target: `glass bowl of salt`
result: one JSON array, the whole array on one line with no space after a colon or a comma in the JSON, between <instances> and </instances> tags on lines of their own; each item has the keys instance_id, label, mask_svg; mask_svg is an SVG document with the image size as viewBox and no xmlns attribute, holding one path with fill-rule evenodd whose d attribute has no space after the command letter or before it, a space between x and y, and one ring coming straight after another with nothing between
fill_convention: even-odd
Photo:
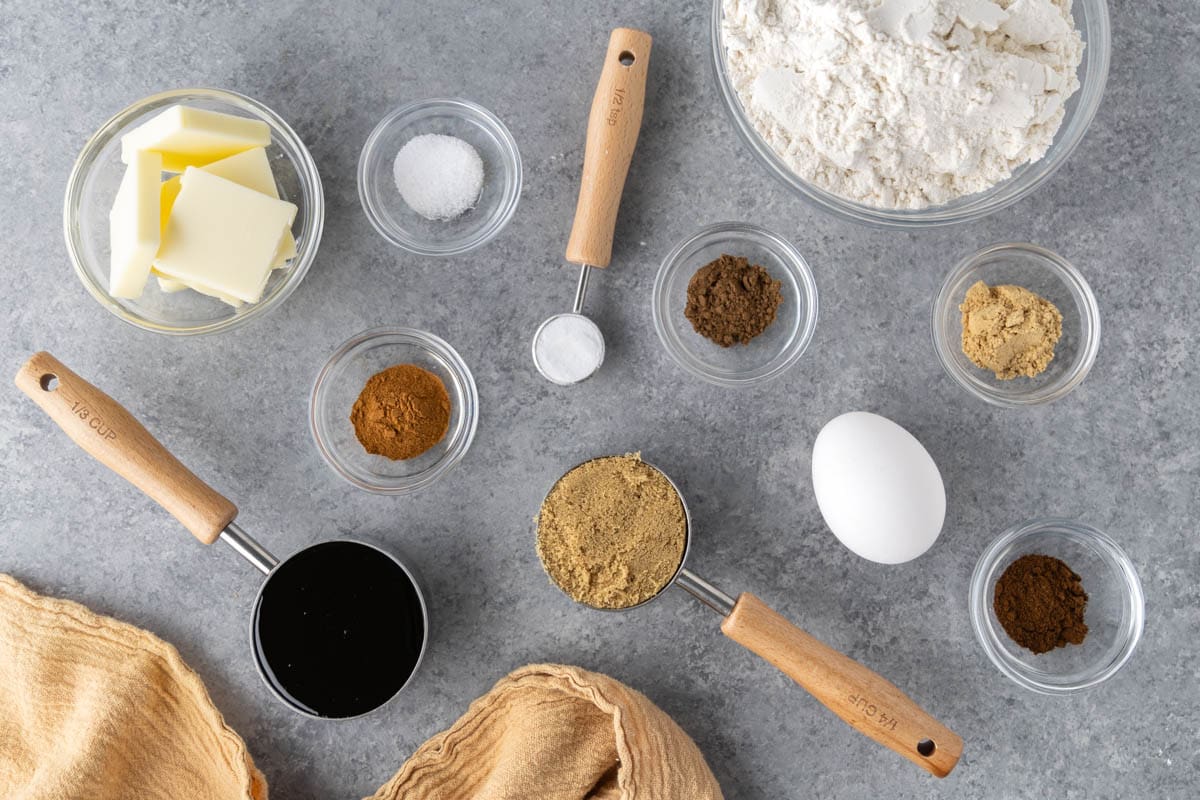
<instances>
[{"instance_id":1,"label":"glass bowl of salt","mask_svg":"<svg viewBox=\"0 0 1200 800\"><path fill-rule=\"evenodd\" d=\"M407 104L386 115L369 135L358 162L358 190L363 209L375 229L391 243L417 255L447 256L465 253L491 240L505 227L515 213L522 186L522 165L515 139L499 118L479 105L460 99L430 99Z\"/></svg>"}]
</instances>

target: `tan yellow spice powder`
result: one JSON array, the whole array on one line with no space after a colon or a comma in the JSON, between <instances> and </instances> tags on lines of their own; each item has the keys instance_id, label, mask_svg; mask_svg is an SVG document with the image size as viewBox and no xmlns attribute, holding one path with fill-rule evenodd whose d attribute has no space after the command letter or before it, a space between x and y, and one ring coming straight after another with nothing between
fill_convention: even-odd
<instances>
[{"instance_id":1,"label":"tan yellow spice powder","mask_svg":"<svg viewBox=\"0 0 1200 800\"><path fill-rule=\"evenodd\" d=\"M1054 357L1055 347L1062 334L1062 315L1054 304L1024 287L1009 285L989 286L980 280L969 288L959 308L962 314L962 351L978 367L992 371L997 379L1006 380L1022 377L1035 377L1046 369Z\"/></svg>"},{"instance_id":2,"label":"tan yellow spice powder","mask_svg":"<svg viewBox=\"0 0 1200 800\"><path fill-rule=\"evenodd\" d=\"M687 530L683 503L668 479L636 454L597 458L572 469L557 482L543 503L538 517L537 552L547 574L560 589L577 601L596 608L627 608L652 598L669 584L683 559Z\"/></svg>"}]
</instances>

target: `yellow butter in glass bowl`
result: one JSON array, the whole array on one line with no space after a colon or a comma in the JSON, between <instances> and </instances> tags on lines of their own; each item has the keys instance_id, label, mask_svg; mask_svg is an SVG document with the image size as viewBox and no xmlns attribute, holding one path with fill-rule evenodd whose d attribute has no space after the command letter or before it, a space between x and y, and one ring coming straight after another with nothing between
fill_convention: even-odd
<instances>
[{"instance_id":1,"label":"yellow butter in glass bowl","mask_svg":"<svg viewBox=\"0 0 1200 800\"><path fill-rule=\"evenodd\" d=\"M282 303L300 283L315 257L323 226L324 202L320 178L308 149L283 119L261 103L233 92L210 89L185 89L160 93L130 106L105 123L85 145L69 178L64 206L64 231L69 254L83 286L108 310L133 325L165 334L184 335L223 331L261 315ZM214 226L220 214L212 195L244 201L260 211L268 206L276 210L262 216L262 225L274 228L253 236L254 280L231 285L219 266L204 271L196 263L195 241L184 251L162 248L172 240L171 219L191 183L191 198L183 206L190 231L207 218ZM112 232L128 209L113 212L125 174L137 154L159 153L164 163L155 176L157 200L140 195L131 215L138 221L139 259L122 285L112 284ZM221 223L223 237L243 242L259 215ZM143 253L157 237L153 259L147 268ZM227 117L237 118L223 129L212 121ZM135 287L143 269L148 277L138 294ZM186 178L188 167L200 177Z\"/></svg>"}]
</instances>

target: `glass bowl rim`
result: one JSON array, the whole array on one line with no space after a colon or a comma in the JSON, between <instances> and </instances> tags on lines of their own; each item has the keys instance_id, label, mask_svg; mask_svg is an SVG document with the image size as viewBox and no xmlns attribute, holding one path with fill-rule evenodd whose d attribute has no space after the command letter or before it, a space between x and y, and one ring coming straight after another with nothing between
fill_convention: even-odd
<instances>
[{"instance_id":1,"label":"glass bowl rim","mask_svg":"<svg viewBox=\"0 0 1200 800\"><path fill-rule=\"evenodd\" d=\"M1107 81L1111 57L1111 22L1106 0L1079 0L1090 28L1082 62L1084 69L1075 97L1080 99L1073 116L1065 119L1046 154L1037 162L1026 166L1037 170L1024 185L997 200L985 192L963 196L977 200L947 213L944 205L915 210L877 208L840 197L810 184L788 168L758 134L748 120L726 69L722 30L723 0L714 0L710 21L710 59L722 104L731 118L738 135L760 165L809 203L842 219L877 228L914 229L944 226L980 219L1024 199L1047 182L1068 159L1080 143L1098 112ZM996 186L1009 186L1014 179L1010 177ZM1057 137L1065 130L1072 135L1061 140Z\"/></svg>"},{"instance_id":2,"label":"glass bowl rim","mask_svg":"<svg viewBox=\"0 0 1200 800\"><path fill-rule=\"evenodd\" d=\"M992 405L1009 408L1033 406L1049 403L1066 396L1088 376L1098 355L1101 336L1101 322L1098 301L1082 273L1064 257L1044 247L1025 242L1002 242L987 246L961 259L948 273L934 299L931 315L931 335L937 357L944 370L955 383L972 395ZM999 394L960 366L952 354L957 343L947 340L940 321L951 306L957 306L953 290L969 272L994 255L1014 251L1037 256L1070 291L1081 320L1081 329L1086 332L1069 370L1052 383L1026 395L1012 396Z\"/></svg>"},{"instance_id":3,"label":"glass bowl rim","mask_svg":"<svg viewBox=\"0 0 1200 800\"><path fill-rule=\"evenodd\" d=\"M323 459L339 476L356 487L375 494L400 495L413 493L432 484L449 472L462 460L473 441L478 426L479 400L477 387L468 365L451 345L434 334L410 327L381 326L368 329L351 337L338 346L317 374L310 394L309 411L309 427L317 448ZM437 461L418 473L380 483L363 480L349 470L331 445L321 417L327 403L329 378L349 355L361 347L375 341L396 338L403 344L413 345L436 354L447 364L456 384L454 394L462 406L463 422L462 434Z\"/></svg>"},{"instance_id":4,"label":"glass bowl rim","mask_svg":"<svg viewBox=\"0 0 1200 800\"><path fill-rule=\"evenodd\" d=\"M1075 519L1055 517L1044 517L1016 524L1005 531L986 547L976 563L970 580L969 595L969 612L976 639L993 665L1015 683L1040 694L1057 695L1074 693L1102 683L1117 672L1130 660L1142 636L1145 616L1145 600L1143 588L1134 563L1119 545L1108 535L1094 527ZM1119 574L1124 597L1131 610L1130 623L1114 659L1089 668L1074 682L1064 683L1041 680L1024 664L1010 657L998 641L999 633L992 628L987 605L988 579L1001 558L1015 545L1023 540L1038 536L1059 534L1062 528L1089 539L1101 556Z\"/></svg>"},{"instance_id":5,"label":"glass bowl rim","mask_svg":"<svg viewBox=\"0 0 1200 800\"><path fill-rule=\"evenodd\" d=\"M484 245L503 231L516 213L523 187L523 163L517 143L510 130L497 115L475 102L457 97L419 99L402 105L388 113L375 125L361 149L356 168L357 186L360 203L372 227L388 242L415 255L428 256L451 256L463 254ZM374 156L384 133L406 117L433 108L444 108L453 116L471 121L488 130L498 140L506 173L511 176L510 185L488 223L473 236L454 240L441 244L432 244L415 238L386 224L367 188L375 180L368 172L368 164Z\"/></svg>"},{"instance_id":6,"label":"glass bowl rim","mask_svg":"<svg viewBox=\"0 0 1200 800\"><path fill-rule=\"evenodd\" d=\"M112 116L89 137L74 162L68 178L63 207L63 231L69 258L75 273L88 292L105 308L124 322L140 329L171 336L206 335L233 329L278 307L296 290L316 258L323 232L325 205L322 181L313 157L299 136L279 114L261 102L235 91L208 87L186 87L155 93L130 104ZM275 294L240 314L202 325L176 326L156 323L124 308L91 275L85 267L81 244L77 240L76 223L86 178L96 166L101 147L114 137L116 132L144 110L149 104L189 96L200 96L252 112L270 126L299 156L299 160L288 159L296 169L304 199L304 246L284 283Z\"/></svg>"},{"instance_id":7,"label":"glass bowl rim","mask_svg":"<svg viewBox=\"0 0 1200 800\"><path fill-rule=\"evenodd\" d=\"M784 373L802 357L811 343L817 325L819 313L819 294L811 268L796 246L784 237L764 227L749 223L726 221L708 225L677 243L664 258L656 275L651 296L653 323L659 338L671 359L688 373L716 385L728 387L748 386L771 380ZM668 279L684 266L684 255L691 248L704 240L719 237L725 241L749 241L772 252L782 265L797 288L798 305L805 316L803 321L768 364L771 368L761 374L738 376L715 372L694 361L665 318L669 310L665 309Z\"/></svg>"}]
</instances>

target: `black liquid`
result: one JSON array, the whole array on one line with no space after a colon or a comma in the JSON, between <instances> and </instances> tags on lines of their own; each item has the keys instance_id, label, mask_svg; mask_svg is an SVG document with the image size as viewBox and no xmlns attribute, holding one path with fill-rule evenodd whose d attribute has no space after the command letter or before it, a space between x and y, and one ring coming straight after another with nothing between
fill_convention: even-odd
<instances>
[{"instance_id":1,"label":"black liquid","mask_svg":"<svg viewBox=\"0 0 1200 800\"><path fill-rule=\"evenodd\" d=\"M265 583L254 611L254 643L256 656L268 681L282 696L302 711L321 717L342 718L361 715L387 702L406 682L418 664L425 637L425 623L420 598L410 577L394 559L368 545L347 541L332 541L306 548L280 564Z\"/></svg>"}]
</instances>

